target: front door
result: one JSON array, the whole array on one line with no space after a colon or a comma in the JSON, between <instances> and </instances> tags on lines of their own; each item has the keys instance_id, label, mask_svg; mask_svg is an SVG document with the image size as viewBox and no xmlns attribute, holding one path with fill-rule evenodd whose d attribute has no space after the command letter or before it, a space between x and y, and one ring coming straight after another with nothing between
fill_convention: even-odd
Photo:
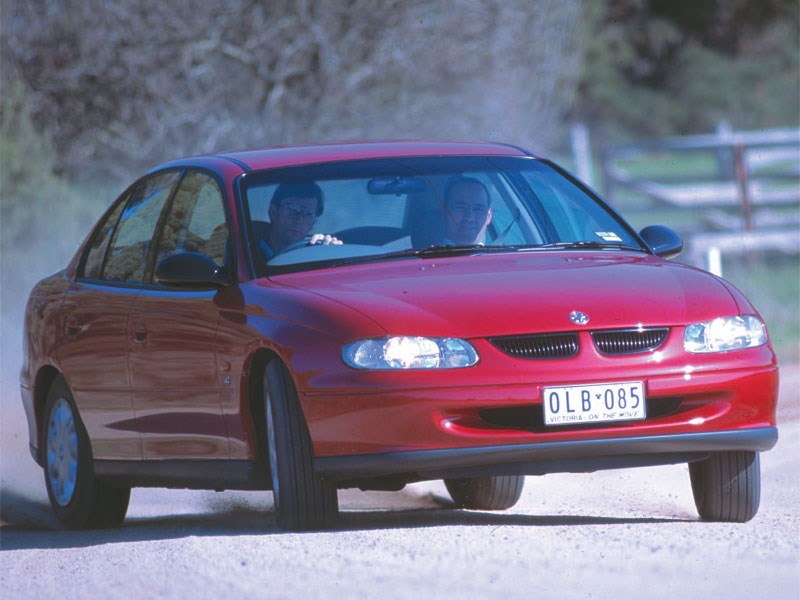
<instances>
[{"instance_id":1,"label":"front door","mask_svg":"<svg viewBox=\"0 0 800 600\"><path fill-rule=\"evenodd\" d=\"M133 305L129 321L131 348L129 360L137 424L142 436L144 458L153 460L176 459L229 459L228 436L222 411L221 395L230 383L230 376L217 367L215 340L220 314L215 301L218 292L213 289L194 291L153 285L138 295ZM152 267L171 254L186 252L203 253L224 269L228 252L228 233L222 195L214 179L202 173L189 171L182 180L163 221Z\"/></svg>"}]
</instances>

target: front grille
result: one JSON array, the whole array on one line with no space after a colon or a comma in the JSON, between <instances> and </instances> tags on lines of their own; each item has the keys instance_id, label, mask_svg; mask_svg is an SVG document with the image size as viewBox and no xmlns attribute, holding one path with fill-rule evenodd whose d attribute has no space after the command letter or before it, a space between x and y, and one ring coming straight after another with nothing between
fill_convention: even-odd
<instances>
[{"instance_id":1,"label":"front grille","mask_svg":"<svg viewBox=\"0 0 800 600\"><path fill-rule=\"evenodd\" d=\"M669 328L653 328L649 329L636 329L592 332L592 337L599 352L606 355L624 355L652 351L659 347L666 339L669 332Z\"/></svg>"},{"instance_id":2,"label":"front grille","mask_svg":"<svg viewBox=\"0 0 800 600\"><path fill-rule=\"evenodd\" d=\"M557 333L553 334L543 334L489 338L490 342L503 352L513 357L527 359L555 359L570 358L577 355L579 347L577 333Z\"/></svg>"}]
</instances>

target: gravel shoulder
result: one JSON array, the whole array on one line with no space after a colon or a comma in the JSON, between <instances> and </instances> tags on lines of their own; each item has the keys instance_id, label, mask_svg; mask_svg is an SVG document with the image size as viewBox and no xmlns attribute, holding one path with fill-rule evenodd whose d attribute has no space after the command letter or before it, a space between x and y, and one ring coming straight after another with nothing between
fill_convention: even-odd
<instances>
[{"instance_id":1,"label":"gravel shoulder","mask_svg":"<svg viewBox=\"0 0 800 600\"><path fill-rule=\"evenodd\" d=\"M778 446L762 455L762 499L759 514L748 524L701 523L696 517L686 465L528 478L518 506L501 513L452 510L442 482L415 484L398 493L339 492L344 517L340 530L317 533L283 533L275 527L270 492L205 492L135 489L128 517L120 530L81 532L60 531L48 507L42 475L28 454L24 420L15 390L3 395L0 429L0 593L5 598L107 598L143 596L161 598L231 596L247 598L486 598L657 598L798 599L800 587L800 365L782 368Z\"/></svg>"}]
</instances>

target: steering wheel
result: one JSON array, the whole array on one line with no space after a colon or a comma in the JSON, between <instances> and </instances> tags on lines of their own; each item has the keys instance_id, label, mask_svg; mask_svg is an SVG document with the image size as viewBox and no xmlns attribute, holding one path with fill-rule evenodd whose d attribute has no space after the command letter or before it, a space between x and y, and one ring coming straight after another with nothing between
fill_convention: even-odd
<instances>
[{"instance_id":1,"label":"steering wheel","mask_svg":"<svg viewBox=\"0 0 800 600\"><path fill-rule=\"evenodd\" d=\"M302 248L313 246L309 243L311 238L310 234L304 238L285 247L280 253L281 254L292 251ZM314 244L315 246L319 244Z\"/></svg>"}]
</instances>

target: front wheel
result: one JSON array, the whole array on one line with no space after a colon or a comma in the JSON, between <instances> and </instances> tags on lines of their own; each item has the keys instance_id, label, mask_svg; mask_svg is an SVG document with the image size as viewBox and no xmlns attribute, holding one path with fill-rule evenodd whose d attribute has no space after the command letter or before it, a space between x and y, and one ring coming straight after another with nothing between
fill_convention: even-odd
<instances>
[{"instance_id":1,"label":"front wheel","mask_svg":"<svg viewBox=\"0 0 800 600\"><path fill-rule=\"evenodd\" d=\"M304 530L323 529L334 525L338 513L337 489L332 483L322 480L313 470L313 450L309 432L298 401L296 389L288 370L279 360L275 359L268 363L264 376L264 396L267 433L267 442L274 501L279 528L290 530Z\"/></svg>"},{"instance_id":2,"label":"front wheel","mask_svg":"<svg viewBox=\"0 0 800 600\"><path fill-rule=\"evenodd\" d=\"M504 510L513 507L521 496L524 483L524 476L490 476L490 477L456 479L448 479L444 481L447 489L456 505L463 508L481 510Z\"/></svg>"},{"instance_id":3,"label":"front wheel","mask_svg":"<svg viewBox=\"0 0 800 600\"><path fill-rule=\"evenodd\" d=\"M694 499L699 515L703 520L730 522L746 522L754 517L758 509L760 501L760 470L759 453L752 451L725 451L712 453L707 459L689 464L690 476Z\"/></svg>"},{"instance_id":4,"label":"front wheel","mask_svg":"<svg viewBox=\"0 0 800 600\"><path fill-rule=\"evenodd\" d=\"M63 377L58 377L49 390L45 406L42 436L44 455L44 473L47 490L52 509L63 525L71 529L118 527L124 520L130 497L130 488L111 486L95 479L90 441L76 409L73 397Z\"/></svg>"}]
</instances>

